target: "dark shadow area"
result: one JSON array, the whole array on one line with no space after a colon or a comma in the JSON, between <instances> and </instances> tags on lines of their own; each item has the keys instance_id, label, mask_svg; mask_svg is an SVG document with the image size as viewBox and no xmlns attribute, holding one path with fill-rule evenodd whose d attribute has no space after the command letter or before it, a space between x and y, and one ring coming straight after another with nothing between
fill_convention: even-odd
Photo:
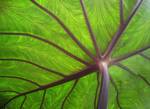
<instances>
[{"instance_id":1,"label":"dark shadow area","mask_svg":"<svg viewBox=\"0 0 150 109\"><path fill-rule=\"evenodd\" d=\"M3 96L5 95L0 94L0 109L4 109L7 107L4 108L4 104L9 100L9 97Z\"/></svg>"}]
</instances>

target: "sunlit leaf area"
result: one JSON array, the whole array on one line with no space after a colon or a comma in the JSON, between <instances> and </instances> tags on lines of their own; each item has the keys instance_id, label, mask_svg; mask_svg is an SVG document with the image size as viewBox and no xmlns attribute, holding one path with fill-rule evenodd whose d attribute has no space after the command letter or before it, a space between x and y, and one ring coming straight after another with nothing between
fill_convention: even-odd
<instances>
[{"instance_id":1,"label":"sunlit leaf area","mask_svg":"<svg viewBox=\"0 0 150 109\"><path fill-rule=\"evenodd\" d=\"M0 0L0 109L150 109L150 0Z\"/></svg>"}]
</instances>

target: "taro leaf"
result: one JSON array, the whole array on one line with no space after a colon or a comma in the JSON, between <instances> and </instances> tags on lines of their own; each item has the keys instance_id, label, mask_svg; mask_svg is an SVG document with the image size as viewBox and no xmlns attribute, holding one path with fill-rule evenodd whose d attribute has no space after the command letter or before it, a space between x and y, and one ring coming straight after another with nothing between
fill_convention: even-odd
<instances>
[{"instance_id":1,"label":"taro leaf","mask_svg":"<svg viewBox=\"0 0 150 109\"><path fill-rule=\"evenodd\" d=\"M149 109L150 107L150 58L150 9L150 0L36 0L0 0L0 83L0 105L1 109L76 109Z\"/></svg>"}]
</instances>

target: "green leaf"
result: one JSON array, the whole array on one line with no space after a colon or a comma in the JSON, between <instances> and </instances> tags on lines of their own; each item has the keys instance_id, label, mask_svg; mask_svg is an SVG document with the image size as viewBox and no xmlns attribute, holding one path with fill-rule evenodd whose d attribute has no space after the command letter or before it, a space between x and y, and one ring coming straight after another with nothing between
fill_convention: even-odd
<instances>
[{"instance_id":1,"label":"green leaf","mask_svg":"<svg viewBox=\"0 0 150 109\"><path fill-rule=\"evenodd\" d=\"M150 34L149 30L150 28L150 0L23 0L0 0L0 83L0 108L11 109L150 109L150 92Z\"/></svg>"}]
</instances>

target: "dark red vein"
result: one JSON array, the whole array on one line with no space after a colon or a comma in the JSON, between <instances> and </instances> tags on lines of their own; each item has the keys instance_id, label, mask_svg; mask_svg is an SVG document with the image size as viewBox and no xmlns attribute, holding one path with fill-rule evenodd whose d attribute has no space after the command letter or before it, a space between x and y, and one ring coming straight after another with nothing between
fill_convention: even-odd
<instances>
[{"instance_id":1,"label":"dark red vein","mask_svg":"<svg viewBox=\"0 0 150 109\"><path fill-rule=\"evenodd\" d=\"M119 2L120 8L120 25L123 25L124 23L124 15L123 4L123 0L120 0L120 4Z\"/></svg>"},{"instance_id":2,"label":"dark red vein","mask_svg":"<svg viewBox=\"0 0 150 109\"><path fill-rule=\"evenodd\" d=\"M28 97L24 96L24 99L21 104L20 109L23 109L23 106L27 98Z\"/></svg>"},{"instance_id":3,"label":"dark red vein","mask_svg":"<svg viewBox=\"0 0 150 109\"><path fill-rule=\"evenodd\" d=\"M44 90L44 91L41 102L40 107L40 109L43 109L44 99L45 101L46 90Z\"/></svg>"},{"instance_id":4,"label":"dark red vein","mask_svg":"<svg viewBox=\"0 0 150 109\"><path fill-rule=\"evenodd\" d=\"M81 43L76 37L64 23L64 22L60 20L57 16L46 8L41 5L34 0L32 0L30 1L38 7L38 8L42 10L55 20L59 23L57 24L61 24L60 25L64 30L72 39L87 55L93 59L94 57L92 53L86 48L85 47L85 46L81 44Z\"/></svg>"},{"instance_id":5,"label":"dark red vein","mask_svg":"<svg viewBox=\"0 0 150 109\"><path fill-rule=\"evenodd\" d=\"M1 59L0 57L0 61L14 61L21 62L25 63L30 64L41 69L52 73L60 76L65 77L67 75L64 74L53 70L42 66L27 60L19 59L11 58L7 58L3 59L5 58Z\"/></svg>"},{"instance_id":6,"label":"dark red vein","mask_svg":"<svg viewBox=\"0 0 150 109\"><path fill-rule=\"evenodd\" d=\"M143 1L144 0L137 0L137 2L133 9L131 13L126 21L126 25L128 25L133 17L134 16L141 5Z\"/></svg>"},{"instance_id":7,"label":"dark red vein","mask_svg":"<svg viewBox=\"0 0 150 109\"><path fill-rule=\"evenodd\" d=\"M90 23L89 20L86 9L84 5L83 0L80 0L80 2L82 9L85 20L88 30L90 34L90 36L96 51L97 57L101 57L100 49L99 48L96 41L96 36L94 34Z\"/></svg>"},{"instance_id":8,"label":"dark red vein","mask_svg":"<svg viewBox=\"0 0 150 109\"><path fill-rule=\"evenodd\" d=\"M16 79L25 81L35 85L39 87L41 86L37 83L31 80L26 79L21 77L13 76L0 76L0 78L5 78Z\"/></svg>"},{"instance_id":9,"label":"dark red vein","mask_svg":"<svg viewBox=\"0 0 150 109\"><path fill-rule=\"evenodd\" d=\"M87 75L89 75L89 74L94 72L98 70L96 69L98 69L96 65L94 64L95 65L91 65L86 68L85 69L73 74L62 79L48 84L40 86L41 87L25 92L21 93L10 99L6 104L7 104L14 99L18 98L18 97L33 93L41 90L48 89L52 87L54 87L65 83L73 80L78 79Z\"/></svg>"},{"instance_id":10,"label":"dark red vein","mask_svg":"<svg viewBox=\"0 0 150 109\"><path fill-rule=\"evenodd\" d=\"M130 15L127 20L128 21L126 21L122 24L120 26L118 30L114 36L112 40L108 46L108 47L105 53L104 54L105 59L106 57L110 56L115 46L119 40L121 36L129 24L135 14L141 5L143 0L139 0L141 1L139 3L138 0L132 11Z\"/></svg>"},{"instance_id":11,"label":"dark red vein","mask_svg":"<svg viewBox=\"0 0 150 109\"><path fill-rule=\"evenodd\" d=\"M97 101L98 97L96 96L100 95L97 93L99 92L100 84L100 80L99 75L100 77L99 72L97 72L97 84L95 96L94 103L94 109L97 109L97 103L98 99Z\"/></svg>"},{"instance_id":12,"label":"dark red vein","mask_svg":"<svg viewBox=\"0 0 150 109\"><path fill-rule=\"evenodd\" d=\"M150 60L150 57L149 57L142 53L139 53L139 55L148 60Z\"/></svg>"},{"instance_id":13,"label":"dark red vein","mask_svg":"<svg viewBox=\"0 0 150 109\"><path fill-rule=\"evenodd\" d=\"M71 94L76 86L79 80L78 78L77 81L76 79L72 87L63 101L61 107L61 109L64 109L64 106L68 98Z\"/></svg>"},{"instance_id":14,"label":"dark red vein","mask_svg":"<svg viewBox=\"0 0 150 109\"><path fill-rule=\"evenodd\" d=\"M30 33L25 33L11 32L0 32L0 35L5 35L14 36L15 35L19 37L30 37L43 42L49 44L51 46L52 46L60 51L66 55L79 62L85 65L90 65L88 64L90 63L86 62L78 57L67 51L53 42L51 41L38 36Z\"/></svg>"},{"instance_id":15,"label":"dark red vein","mask_svg":"<svg viewBox=\"0 0 150 109\"><path fill-rule=\"evenodd\" d=\"M123 56L121 56L115 59L112 59L110 63L113 64L119 63L119 62L129 58L135 55L137 55L142 52L150 48L150 45L147 46L143 48L133 52L125 55Z\"/></svg>"},{"instance_id":16,"label":"dark red vein","mask_svg":"<svg viewBox=\"0 0 150 109\"><path fill-rule=\"evenodd\" d=\"M114 86L116 93L116 98L117 104L119 108L119 109L123 109L122 108L119 101L119 91L117 87L117 86L112 78L112 76L110 79L113 86Z\"/></svg>"},{"instance_id":17,"label":"dark red vein","mask_svg":"<svg viewBox=\"0 0 150 109\"><path fill-rule=\"evenodd\" d=\"M128 72L130 74L137 77L141 78L146 84L150 86L150 83L146 78L139 74L134 73L134 72L127 67L119 63L118 65L117 63L117 66Z\"/></svg>"}]
</instances>

